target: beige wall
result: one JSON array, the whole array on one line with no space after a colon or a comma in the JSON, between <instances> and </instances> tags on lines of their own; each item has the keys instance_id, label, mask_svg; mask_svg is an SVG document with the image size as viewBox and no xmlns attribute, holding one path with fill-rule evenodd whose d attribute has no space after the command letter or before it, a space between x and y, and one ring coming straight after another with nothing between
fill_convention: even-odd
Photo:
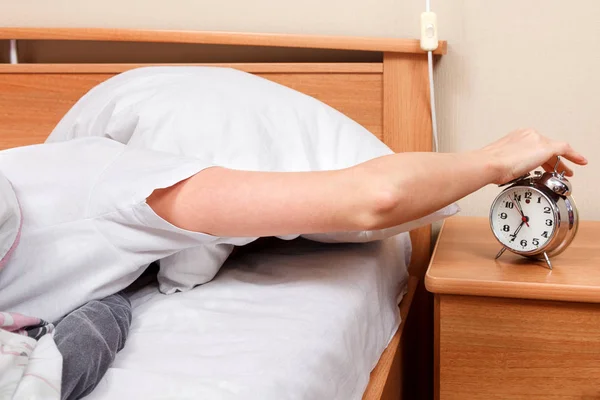
<instances>
[{"instance_id":1,"label":"beige wall","mask_svg":"<svg viewBox=\"0 0 600 400\"><path fill-rule=\"evenodd\" d=\"M104 0L100 1L78 0L0 0L0 25L41 26L68 26L87 27L91 26L116 27L215 30L356 35L403 35L418 32L418 13L423 6L414 0L202 0Z\"/></svg>"},{"instance_id":2,"label":"beige wall","mask_svg":"<svg viewBox=\"0 0 600 400\"><path fill-rule=\"evenodd\" d=\"M449 52L435 69L441 147L443 151L459 151L477 148L518 127L533 126L554 138L568 140L588 157L591 165L579 170L573 180L575 197L584 219L600 219L600 210L594 201L600 194L597 177L600 172L598 151L600 127L600 77L600 26L595 19L600 13L600 0L512 0L494 1L472 0L432 0L439 19L441 36L449 41ZM0 26L92 26L278 32L380 36L417 37L419 14L424 6L424 0L178 0L106 0L102 1L42 0L0 1ZM490 202L499 189L490 186L461 201L464 214L486 215Z\"/></svg>"},{"instance_id":3,"label":"beige wall","mask_svg":"<svg viewBox=\"0 0 600 400\"><path fill-rule=\"evenodd\" d=\"M587 156L590 162L589 166L576 169L576 175L572 180L574 187L574 197L584 219L600 219L600 208L597 200L600 195L600 154L598 150L600 145L600 25L595 21L600 14L600 0L505 0L499 1L453 0L440 3L438 8L443 24L441 30L450 43L449 56L443 58L436 71L440 115L441 147L445 151L466 150L481 146L518 127L534 127L551 137L568 141ZM460 202L466 214L486 215L490 202L499 190L491 185Z\"/></svg>"}]
</instances>

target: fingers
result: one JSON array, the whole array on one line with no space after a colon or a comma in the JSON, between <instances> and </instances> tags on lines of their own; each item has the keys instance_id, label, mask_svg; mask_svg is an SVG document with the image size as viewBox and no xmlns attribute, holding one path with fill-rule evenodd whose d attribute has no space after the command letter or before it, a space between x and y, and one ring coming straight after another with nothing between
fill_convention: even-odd
<instances>
[{"instance_id":1,"label":"fingers","mask_svg":"<svg viewBox=\"0 0 600 400\"><path fill-rule=\"evenodd\" d=\"M567 143L561 142L557 142L555 145L556 149L555 150L555 154L559 155L572 162L579 165L587 165L587 160L584 156L577 152Z\"/></svg>"},{"instance_id":2,"label":"fingers","mask_svg":"<svg viewBox=\"0 0 600 400\"><path fill-rule=\"evenodd\" d=\"M573 176L573 170L567 166L564 162L561 161L556 167L556 171L559 173L565 171L565 176L569 177ZM550 161L543 164L542 166L545 171L549 172L553 172L556 164L556 157L553 157Z\"/></svg>"},{"instance_id":3,"label":"fingers","mask_svg":"<svg viewBox=\"0 0 600 400\"><path fill-rule=\"evenodd\" d=\"M551 144L554 149L555 156L554 156L541 166L546 172L552 172L555 170L561 174L564 170L565 175L569 177L573 176L573 170L564 163L563 159L566 159L578 165L587 165L587 160L584 156L577 152L566 142L552 142ZM557 156L563 157L557 165Z\"/></svg>"},{"instance_id":4,"label":"fingers","mask_svg":"<svg viewBox=\"0 0 600 400\"><path fill-rule=\"evenodd\" d=\"M495 160L504 172L501 176L512 179L541 166L546 172L552 172L556 169L559 174L563 172L567 176L573 176L572 165L567 167L567 160L577 165L585 165L589 162L583 155L573 149L567 142L555 141L542 135L533 129L523 129L512 132L500 140L484 148ZM559 155L562 159L557 163Z\"/></svg>"}]
</instances>

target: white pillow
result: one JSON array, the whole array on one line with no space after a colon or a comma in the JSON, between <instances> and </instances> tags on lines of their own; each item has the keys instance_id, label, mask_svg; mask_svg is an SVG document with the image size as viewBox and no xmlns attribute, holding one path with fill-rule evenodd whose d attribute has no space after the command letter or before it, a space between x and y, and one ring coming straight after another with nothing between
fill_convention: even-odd
<instances>
[{"instance_id":1,"label":"white pillow","mask_svg":"<svg viewBox=\"0 0 600 400\"><path fill-rule=\"evenodd\" d=\"M386 145L360 125L331 107L307 95L254 75L227 68L203 67L147 67L129 71L107 80L91 90L61 120L48 139L49 143L84 136L105 136L129 145L191 156L197 156L208 162L234 169L264 171L310 171L343 169L380 156L393 153ZM185 290L211 280L235 246L225 244L218 248L202 248L186 250L160 262L159 280L161 291L171 293L177 290ZM343 232L302 236L314 240L326 242L360 242L382 239L455 214L459 208L454 204L426 217L408 224L384 230L369 232ZM299 233L282 239L298 238Z\"/></svg>"}]
</instances>

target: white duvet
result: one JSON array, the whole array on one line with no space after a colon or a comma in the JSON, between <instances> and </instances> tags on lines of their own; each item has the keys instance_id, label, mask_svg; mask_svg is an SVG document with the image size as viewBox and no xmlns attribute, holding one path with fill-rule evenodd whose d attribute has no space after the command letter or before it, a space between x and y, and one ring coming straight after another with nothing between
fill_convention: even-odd
<instances>
[{"instance_id":1,"label":"white duvet","mask_svg":"<svg viewBox=\"0 0 600 400\"><path fill-rule=\"evenodd\" d=\"M310 399L345 400L360 399L368 383L370 373L401 322L397 305L403 296L408 276L407 267L410 256L410 240L407 233L383 241L363 244L323 244L305 241L282 242L280 246L231 258L213 281L188 292L169 295L160 294L155 286L144 288L133 297L134 316L127 344L101 382L87 399Z\"/></svg>"}]
</instances>

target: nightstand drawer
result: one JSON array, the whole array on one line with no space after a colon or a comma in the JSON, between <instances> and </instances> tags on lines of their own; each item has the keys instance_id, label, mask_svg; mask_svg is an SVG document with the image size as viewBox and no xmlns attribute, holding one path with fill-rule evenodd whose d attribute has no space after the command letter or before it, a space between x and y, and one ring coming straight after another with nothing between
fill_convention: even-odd
<instances>
[{"instance_id":1,"label":"nightstand drawer","mask_svg":"<svg viewBox=\"0 0 600 400\"><path fill-rule=\"evenodd\" d=\"M595 399L600 398L600 304L594 304L447 295L436 295L438 352L439 372L439 399L445 399Z\"/></svg>"},{"instance_id":2,"label":"nightstand drawer","mask_svg":"<svg viewBox=\"0 0 600 400\"><path fill-rule=\"evenodd\" d=\"M553 271L544 267L543 262L531 261L509 253L498 260L493 259L499 246L492 235L487 218L455 217L446 221L440 235L426 278L426 286L435 296L435 372L436 394L438 399L600 399L600 223L582 221L578 236L567 251L555 259Z\"/></svg>"}]
</instances>

